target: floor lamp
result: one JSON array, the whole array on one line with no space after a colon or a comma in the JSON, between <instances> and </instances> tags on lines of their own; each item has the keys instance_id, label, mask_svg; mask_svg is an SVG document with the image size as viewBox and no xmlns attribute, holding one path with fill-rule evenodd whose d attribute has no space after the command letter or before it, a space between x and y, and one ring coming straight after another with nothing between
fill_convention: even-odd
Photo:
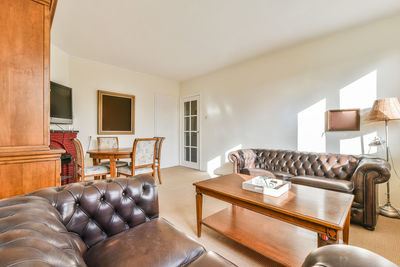
<instances>
[{"instance_id":1,"label":"floor lamp","mask_svg":"<svg viewBox=\"0 0 400 267\"><path fill-rule=\"evenodd\" d=\"M375 121L385 121L386 145L386 159L389 163L389 142L388 138L389 134L388 122L392 120L400 120L400 105L399 101L397 97L392 97L390 98L379 99L375 101L372 108L370 112L367 116L366 120ZM395 208L391 205L390 198L390 185L388 180L387 185L387 200L385 205L379 207L379 211L381 215L388 217L395 218L400 218L400 212Z\"/></svg>"}]
</instances>

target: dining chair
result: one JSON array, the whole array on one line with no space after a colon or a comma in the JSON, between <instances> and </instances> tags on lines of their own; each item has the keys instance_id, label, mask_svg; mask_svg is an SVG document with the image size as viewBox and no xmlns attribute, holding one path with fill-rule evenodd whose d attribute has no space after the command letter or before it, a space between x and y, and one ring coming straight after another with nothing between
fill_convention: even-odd
<instances>
[{"instance_id":1,"label":"dining chair","mask_svg":"<svg viewBox=\"0 0 400 267\"><path fill-rule=\"evenodd\" d=\"M118 137L114 136L112 137L97 137L98 147L98 149L115 149L119 148L119 142ZM117 168L120 167L128 166L129 164L128 162L122 161L118 159L116 161L116 166ZM108 168L110 168L110 162L108 161L106 162L100 163L100 165L105 166Z\"/></svg>"},{"instance_id":2,"label":"dining chair","mask_svg":"<svg viewBox=\"0 0 400 267\"><path fill-rule=\"evenodd\" d=\"M160 184L162 184L161 176L160 171L160 167L161 151L162 145L165 139L165 137L153 137L157 139L156 146L155 164L155 168L157 169L157 174L159 181Z\"/></svg>"},{"instance_id":3,"label":"dining chair","mask_svg":"<svg viewBox=\"0 0 400 267\"><path fill-rule=\"evenodd\" d=\"M77 154L76 165L77 163L77 173L80 178L81 181L84 182L86 177L92 177L101 176L106 179L106 175L110 174L110 172L108 168L104 166L100 165L98 165L90 167L85 167L84 160L84 153L82 145L79 139L73 137L72 141L75 147Z\"/></svg>"},{"instance_id":4,"label":"dining chair","mask_svg":"<svg viewBox=\"0 0 400 267\"><path fill-rule=\"evenodd\" d=\"M156 146L157 138L136 138L133 145L132 156L131 161L131 165L124 167L117 168L118 171L118 175L133 176L138 174L149 173L155 178L155 164Z\"/></svg>"}]
</instances>

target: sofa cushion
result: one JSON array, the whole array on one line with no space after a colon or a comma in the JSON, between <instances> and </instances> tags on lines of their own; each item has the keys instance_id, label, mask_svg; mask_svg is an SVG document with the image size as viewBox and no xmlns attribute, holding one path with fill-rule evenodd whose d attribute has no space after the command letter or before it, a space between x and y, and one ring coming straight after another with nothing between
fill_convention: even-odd
<instances>
[{"instance_id":1,"label":"sofa cushion","mask_svg":"<svg viewBox=\"0 0 400 267\"><path fill-rule=\"evenodd\" d=\"M218 254L212 251L208 251L210 252L205 253L192 263L191 262L190 267L217 267L232 266L236 266L236 265L224 258Z\"/></svg>"},{"instance_id":2,"label":"sofa cushion","mask_svg":"<svg viewBox=\"0 0 400 267\"><path fill-rule=\"evenodd\" d=\"M22 265L27 266L85 266L81 253L84 249L84 243L72 233L69 233L61 221L60 215L55 208L51 206L47 200L39 197L31 196L24 196L5 199L0 201L0 266Z\"/></svg>"},{"instance_id":3,"label":"sofa cushion","mask_svg":"<svg viewBox=\"0 0 400 267\"><path fill-rule=\"evenodd\" d=\"M294 176L289 179L289 181L293 182L294 184L298 184L315 187L325 189L341 192L349 193L353 193L352 192L354 188L354 185L352 181L342 180L336 179L324 178L312 176Z\"/></svg>"},{"instance_id":4,"label":"sofa cushion","mask_svg":"<svg viewBox=\"0 0 400 267\"><path fill-rule=\"evenodd\" d=\"M242 175L243 174L254 176L266 176L275 178L275 175L271 172L267 170L259 168L243 168L241 171Z\"/></svg>"},{"instance_id":5,"label":"sofa cushion","mask_svg":"<svg viewBox=\"0 0 400 267\"><path fill-rule=\"evenodd\" d=\"M85 255L85 259L88 266L110 266L114 267L123 266L132 266L133 261L136 266L180 266L188 264L203 254L205 250L201 245L187 237L186 235L177 230L164 219L154 219L149 222L144 223L100 242L88 250Z\"/></svg>"}]
</instances>

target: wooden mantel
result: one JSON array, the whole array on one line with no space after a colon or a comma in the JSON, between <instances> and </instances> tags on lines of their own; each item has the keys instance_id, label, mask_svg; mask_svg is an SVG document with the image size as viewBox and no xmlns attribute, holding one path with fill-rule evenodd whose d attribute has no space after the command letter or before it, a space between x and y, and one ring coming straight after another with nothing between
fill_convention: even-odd
<instances>
[{"instance_id":1,"label":"wooden mantel","mask_svg":"<svg viewBox=\"0 0 400 267\"><path fill-rule=\"evenodd\" d=\"M23 194L44 187L60 185L60 156L64 151L59 149L53 150L49 148L49 130L50 90L49 86L50 42L50 28L57 4L57 0L0 0L0 27L2 31L0 38L0 135L0 198Z\"/></svg>"}]
</instances>

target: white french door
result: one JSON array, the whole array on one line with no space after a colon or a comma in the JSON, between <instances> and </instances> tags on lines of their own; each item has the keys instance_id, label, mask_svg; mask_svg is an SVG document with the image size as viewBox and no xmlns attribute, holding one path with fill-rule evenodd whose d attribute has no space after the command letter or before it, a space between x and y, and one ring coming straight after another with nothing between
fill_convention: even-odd
<instances>
[{"instance_id":1,"label":"white french door","mask_svg":"<svg viewBox=\"0 0 400 267\"><path fill-rule=\"evenodd\" d=\"M199 131L200 127L199 114L199 108L200 96L184 97L182 103L182 111L183 116L182 125L182 148L181 153L182 165L188 167L192 168L199 169L200 153L199 149L200 139Z\"/></svg>"}]
</instances>

